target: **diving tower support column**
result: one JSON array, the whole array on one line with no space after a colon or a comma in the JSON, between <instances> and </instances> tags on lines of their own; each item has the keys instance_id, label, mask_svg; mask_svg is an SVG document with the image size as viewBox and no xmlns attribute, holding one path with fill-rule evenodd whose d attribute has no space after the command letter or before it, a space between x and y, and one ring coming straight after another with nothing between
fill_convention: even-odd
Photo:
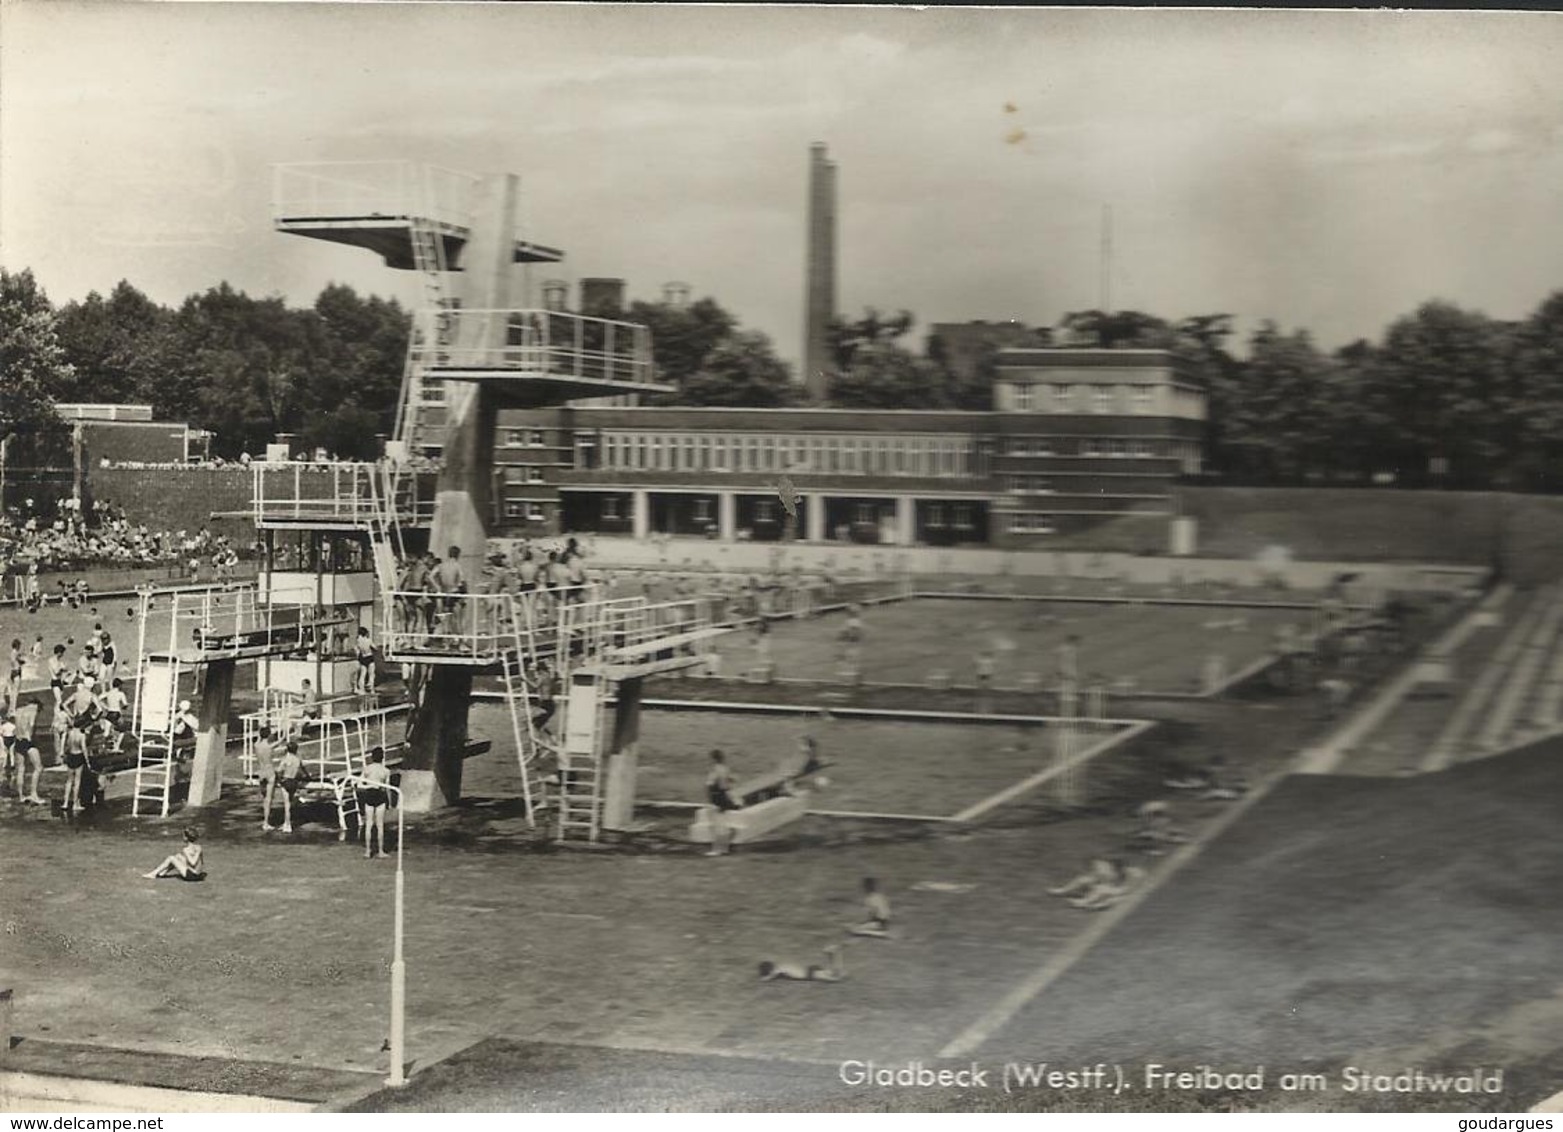
<instances>
[{"instance_id":1,"label":"diving tower support column","mask_svg":"<svg viewBox=\"0 0 1563 1132\"><path fill-rule=\"evenodd\" d=\"M205 665L199 696L198 728L187 802L188 807L203 806L218 801L221 792L228 727L237 662L232 659L209 660Z\"/></svg>"},{"instance_id":2,"label":"diving tower support column","mask_svg":"<svg viewBox=\"0 0 1563 1132\"><path fill-rule=\"evenodd\" d=\"M493 450L498 407L492 392L477 382L445 382L446 428L429 549L443 559L451 546L460 548L470 590L475 592L486 553L488 521L491 513ZM468 742L468 710L472 692L473 669L458 665L430 664L420 700L415 708L403 770L404 801L414 813L454 804L461 796L463 762ZM486 179L481 186L470 238L462 256L461 298L464 309L502 311L512 308L513 251L518 229L519 177L509 174ZM475 360L505 345L507 325L504 319L459 319L455 358L470 350Z\"/></svg>"}]
</instances>

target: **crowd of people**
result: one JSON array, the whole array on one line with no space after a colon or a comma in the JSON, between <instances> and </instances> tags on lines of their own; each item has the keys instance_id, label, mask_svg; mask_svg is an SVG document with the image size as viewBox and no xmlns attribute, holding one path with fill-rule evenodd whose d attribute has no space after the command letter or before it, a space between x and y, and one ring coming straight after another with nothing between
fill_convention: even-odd
<instances>
[{"instance_id":1,"label":"crowd of people","mask_svg":"<svg viewBox=\"0 0 1563 1132\"><path fill-rule=\"evenodd\" d=\"M89 584L83 579L61 579L57 574L108 568L173 567L198 576L206 566L214 577L231 576L240 559L240 548L209 530L159 530L129 520L122 508L100 502L81 509L74 500L64 500L51 519L31 498L0 516L0 598L21 600L37 606L49 600L67 600Z\"/></svg>"}]
</instances>

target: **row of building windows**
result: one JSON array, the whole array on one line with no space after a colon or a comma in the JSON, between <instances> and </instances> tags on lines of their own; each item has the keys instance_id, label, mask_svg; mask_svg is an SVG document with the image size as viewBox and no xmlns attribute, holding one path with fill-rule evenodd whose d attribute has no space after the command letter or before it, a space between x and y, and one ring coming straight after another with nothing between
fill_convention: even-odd
<instances>
[{"instance_id":1,"label":"row of building windows","mask_svg":"<svg viewBox=\"0 0 1563 1132\"><path fill-rule=\"evenodd\" d=\"M1043 534L1054 533L1056 529L1052 515L1036 513L1016 513L1009 516L1008 523L1008 533L1033 534Z\"/></svg>"},{"instance_id":2,"label":"row of building windows","mask_svg":"<svg viewBox=\"0 0 1563 1132\"><path fill-rule=\"evenodd\" d=\"M1123 385L1098 384L1078 385L1063 383L1034 383L1020 382L1012 385L1014 410L1025 412L1079 413L1151 415L1155 411L1157 386L1149 384Z\"/></svg>"},{"instance_id":3,"label":"row of building windows","mask_svg":"<svg viewBox=\"0 0 1563 1132\"><path fill-rule=\"evenodd\" d=\"M543 484L545 480L542 468L538 466L522 465L505 465L504 470L504 482L511 485L522 484Z\"/></svg>"},{"instance_id":4,"label":"row of building windows","mask_svg":"<svg viewBox=\"0 0 1563 1132\"><path fill-rule=\"evenodd\" d=\"M505 503L505 517L513 519L525 519L529 521L543 521L546 516L542 504L533 502L513 502Z\"/></svg>"},{"instance_id":5,"label":"row of building windows","mask_svg":"<svg viewBox=\"0 0 1563 1132\"><path fill-rule=\"evenodd\" d=\"M505 433L505 447L542 447L545 443L545 436L543 430L507 429Z\"/></svg>"},{"instance_id":6,"label":"row of building windows","mask_svg":"<svg viewBox=\"0 0 1563 1132\"><path fill-rule=\"evenodd\" d=\"M1104 438L1085 438L1056 441L1050 438L1013 438L1006 445L1006 454L1020 456L1043 456L1066 455L1153 458L1158 457L1156 441Z\"/></svg>"},{"instance_id":7,"label":"row of building windows","mask_svg":"<svg viewBox=\"0 0 1563 1132\"><path fill-rule=\"evenodd\" d=\"M970 504L958 503L950 505L948 510L949 526L959 530L972 530L972 513ZM946 505L941 503L926 504L926 525L930 528L945 528L947 512Z\"/></svg>"},{"instance_id":8,"label":"row of building windows","mask_svg":"<svg viewBox=\"0 0 1563 1132\"><path fill-rule=\"evenodd\" d=\"M810 436L740 436L700 434L658 434L631 432L605 432L602 437L602 468L618 470L835 473L935 477L967 477L983 473L974 467L977 463L970 438L936 437Z\"/></svg>"}]
</instances>

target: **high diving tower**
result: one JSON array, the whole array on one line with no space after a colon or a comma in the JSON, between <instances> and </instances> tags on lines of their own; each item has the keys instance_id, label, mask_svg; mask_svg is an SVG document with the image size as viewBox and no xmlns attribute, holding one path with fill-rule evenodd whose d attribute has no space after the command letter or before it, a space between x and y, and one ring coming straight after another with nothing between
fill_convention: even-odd
<instances>
[{"instance_id":1,"label":"high diving tower","mask_svg":"<svg viewBox=\"0 0 1563 1132\"><path fill-rule=\"evenodd\" d=\"M487 551L495 428L501 407L535 408L580 399L671 390L655 380L649 332L640 325L517 305L516 264L562 260L562 251L520 239L518 231L519 177L510 174L482 177L407 162L283 165L275 169L273 217L276 230L371 250L393 268L418 271L424 283L406 364L396 435L399 453L438 450L441 459L429 547L443 558L448 548L459 547L474 588ZM592 725L606 700L606 683L624 684L648 673L702 663L692 646L715 630L687 619L623 611L606 600L587 600L541 634L510 598L448 595L452 623L419 635L394 629L383 636L386 659L417 666L420 691L403 768L408 803L433 808L459 800L474 674L496 672L518 683L524 659L548 652L566 668L573 687L566 706L566 740L559 745L562 783L583 779L566 765L575 735L601 761L606 728ZM372 533L385 625L393 625L397 600L387 552L396 515L385 512L386 489ZM593 785L591 835L605 803ZM574 684L593 691L576 701Z\"/></svg>"}]
</instances>

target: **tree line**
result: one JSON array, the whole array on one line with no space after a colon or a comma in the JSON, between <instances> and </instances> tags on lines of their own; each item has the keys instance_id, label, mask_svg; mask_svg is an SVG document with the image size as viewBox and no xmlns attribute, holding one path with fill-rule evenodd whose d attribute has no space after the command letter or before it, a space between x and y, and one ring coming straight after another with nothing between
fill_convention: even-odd
<instances>
[{"instance_id":1,"label":"tree line","mask_svg":"<svg viewBox=\"0 0 1563 1132\"><path fill-rule=\"evenodd\" d=\"M1563 335L1563 290L1521 321L1507 322L1436 300L1392 322L1379 342L1358 341L1329 353L1306 332L1265 321L1248 338L1243 357L1234 352L1233 316L1219 312L1171 320L1139 311L1072 311L1056 326L1024 331L1023 341L1038 345L1165 348L1209 391L1206 469L1230 481L1253 483L1368 482L1563 490ZM13 436L12 462L51 462L67 434L51 404L71 401L148 403L159 419L182 420L213 432L215 454L257 453L279 432L345 457L368 458L393 426L413 319L399 303L331 283L308 308L290 308L278 297L254 298L223 283L167 308L128 283L55 307L29 272L0 272L0 437ZM811 403L770 341L709 297L685 304L634 302L623 312L594 311L648 326L659 378L674 389L645 399L653 404L783 408ZM912 313L870 311L830 324L829 403L840 408L991 409L1000 338L980 345L975 358L956 359L951 343L931 334L919 350L907 344L916 323Z\"/></svg>"}]
</instances>

